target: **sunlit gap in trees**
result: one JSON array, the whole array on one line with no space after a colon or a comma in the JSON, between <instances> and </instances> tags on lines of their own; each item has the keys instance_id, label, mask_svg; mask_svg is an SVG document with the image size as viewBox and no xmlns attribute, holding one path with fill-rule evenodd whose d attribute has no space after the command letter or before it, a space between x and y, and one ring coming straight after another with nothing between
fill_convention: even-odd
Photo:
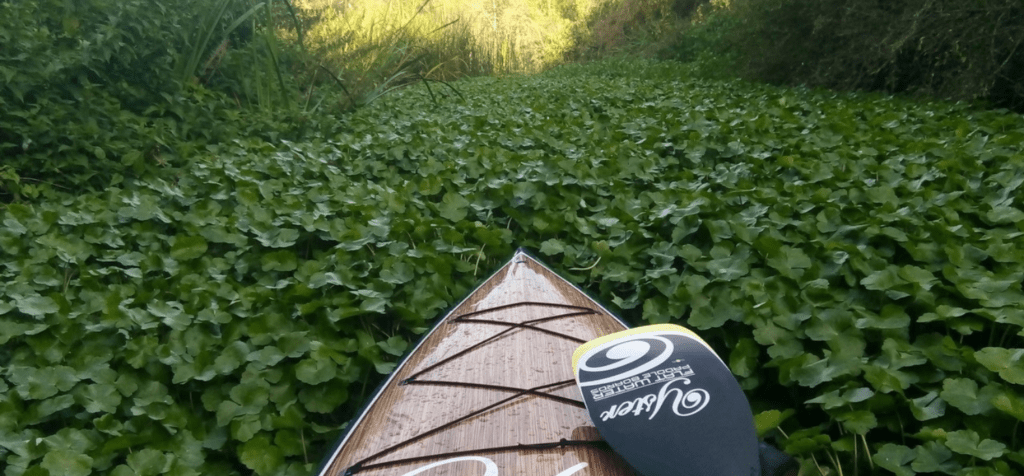
<instances>
[{"instance_id":1,"label":"sunlit gap in trees","mask_svg":"<svg viewBox=\"0 0 1024 476\"><path fill-rule=\"evenodd\" d=\"M397 52L419 58L427 69L437 67L434 73L442 79L468 75L534 72L562 61L565 54L585 32L587 19L598 6L611 0L297 0L295 4L304 14L307 29L306 40L310 48L343 69L368 69Z\"/></svg>"}]
</instances>

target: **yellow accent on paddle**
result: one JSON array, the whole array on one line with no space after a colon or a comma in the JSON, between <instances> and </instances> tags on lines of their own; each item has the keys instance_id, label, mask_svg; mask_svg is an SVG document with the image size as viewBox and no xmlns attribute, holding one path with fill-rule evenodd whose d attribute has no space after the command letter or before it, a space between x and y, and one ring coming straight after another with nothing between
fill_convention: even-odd
<instances>
[{"instance_id":1,"label":"yellow accent on paddle","mask_svg":"<svg viewBox=\"0 0 1024 476\"><path fill-rule=\"evenodd\" d=\"M694 332L682 326L671 324L657 324L655 325L643 326L614 333L594 339L583 344L574 351L572 358L572 364L574 375L578 375L577 370L577 365L580 358L586 353L592 349L613 340L632 335L665 331L680 332L692 337L709 349L711 347Z\"/></svg>"}]
</instances>

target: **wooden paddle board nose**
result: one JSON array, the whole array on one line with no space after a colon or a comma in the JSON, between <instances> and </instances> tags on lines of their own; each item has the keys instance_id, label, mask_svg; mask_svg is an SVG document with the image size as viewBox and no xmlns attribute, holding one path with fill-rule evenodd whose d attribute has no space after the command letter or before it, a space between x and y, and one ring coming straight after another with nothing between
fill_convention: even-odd
<instances>
[{"instance_id":1,"label":"wooden paddle board nose","mask_svg":"<svg viewBox=\"0 0 1024 476\"><path fill-rule=\"evenodd\" d=\"M455 307L415 346L352 422L320 465L319 476L636 476L635 472L605 444L591 424L571 371L570 358L574 348L597 337L625 329L625 325L579 289L524 252L517 252L512 259Z\"/></svg>"},{"instance_id":2,"label":"wooden paddle board nose","mask_svg":"<svg viewBox=\"0 0 1024 476\"><path fill-rule=\"evenodd\" d=\"M748 401L728 367L709 346L692 331L677 325L654 325L617 332L585 343L574 352L572 360L573 370L589 415L603 438L635 469L644 476L757 476L761 474L756 433Z\"/></svg>"}]
</instances>

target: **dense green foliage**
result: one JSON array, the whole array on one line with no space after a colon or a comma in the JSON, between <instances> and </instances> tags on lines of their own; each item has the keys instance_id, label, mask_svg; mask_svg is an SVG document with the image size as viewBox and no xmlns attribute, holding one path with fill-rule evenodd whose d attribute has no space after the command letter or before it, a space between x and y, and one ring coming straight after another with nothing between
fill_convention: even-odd
<instances>
[{"instance_id":1,"label":"dense green foliage","mask_svg":"<svg viewBox=\"0 0 1024 476\"><path fill-rule=\"evenodd\" d=\"M697 47L714 56L731 56L733 73L755 80L783 84L920 94L956 100L983 101L992 106L1024 111L1024 19L1024 7L1018 0L990 0L974 2L951 0L913 0L891 1L863 0L715 0L701 9L696 27L679 42L673 53L687 59Z\"/></svg>"},{"instance_id":2,"label":"dense green foliage","mask_svg":"<svg viewBox=\"0 0 1024 476\"><path fill-rule=\"evenodd\" d=\"M530 78L483 78L459 82L466 101L452 98L431 109L425 88L407 89L354 114L339 126L346 131L303 143L246 138L202 151L171 177L131 178L102 190L0 209L0 461L7 475L307 474L380 377L435 318L523 245L635 324L674 321L694 328L722 354L751 397L761 430L805 462L805 470L866 474L1018 475L1024 472L1024 288L1024 212L1019 197L1024 178L1024 123L1018 115L972 112L962 107L677 78L686 72L672 65L631 62L567 68Z\"/></svg>"},{"instance_id":3,"label":"dense green foliage","mask_svg":"<svg viewBox=\"0 0 1024 476\"><path fill-rule=\"evenodd\" d=\"M21 178L57 182L57 186L68 187L73 183L89 184L98 174L109 180L108 168L117 174L154 167L157 162L150 156L158 145L156 138L163 128L146 120L140 115L168 85L172 63L166 51L176 45L176 39L167 31L181 27L177 17L164 18L174 5L151 6L151 2L140 1L128 2L116 13L96 6L102 2L68 2L55 0L35 2L0 2L0 38L5 46L0 61L3 83L0 93L0 151L4 158L3 165L25 175ZM118 88L103 88L103 83L118 82ZM11 185L0 181L0 192ZM156 24L167 26L159 31L152 31ZM147 141L138 138L147 135L155 136Z\"/></svg>"}]
</instances>

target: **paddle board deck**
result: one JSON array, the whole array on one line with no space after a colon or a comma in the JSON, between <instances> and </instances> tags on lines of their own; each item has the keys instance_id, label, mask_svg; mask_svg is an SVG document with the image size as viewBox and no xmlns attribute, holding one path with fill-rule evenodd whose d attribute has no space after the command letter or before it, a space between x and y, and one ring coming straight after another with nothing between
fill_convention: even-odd
<instances>
[{"instance_id":1,"label":"paddle board deck","mask_svg":"<svg viewBox=\"0 0 1024 476\"><path fill-rule=\"evenodd\" d=\"M572 370L572 351L587 341L628 328L625 324L566 280L520 250L512 259L444 317L399 365L321 465L320 476L636 476L635 472L604 443L588 416Z\"/></svg>"}]
</instances>

